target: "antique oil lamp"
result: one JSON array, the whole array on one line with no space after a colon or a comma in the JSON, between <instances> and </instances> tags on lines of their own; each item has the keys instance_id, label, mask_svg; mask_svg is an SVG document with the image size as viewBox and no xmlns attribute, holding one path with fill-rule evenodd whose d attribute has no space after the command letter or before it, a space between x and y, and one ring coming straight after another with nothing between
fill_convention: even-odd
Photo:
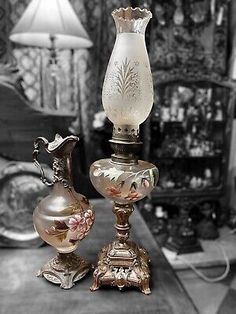
<instances>
[{"instance_id":1,"label":"antique oil lamp","mask_svg":"<svg viewBox=\"0 0 236 314\"><path fill-rule=\"evenodd\" d=\"M77 248L81 240L89 233L94 221L94 212L86 197L76 192L72 186L71 169L71 154L78 138L72 135L64 138L57 134L53 142L48 142L48 140L42 137L38 137L34 143L34 149L33 156L35 165L40 169L42 182L48 186L52 186L51 194L40 201L33 215L33 220L35 228L43 240L52 246L57 250L58 254L39 270L38 276L43 276L48 280L56 284L60 284L61 288L68 289L72 287L74 283L86 275L92 266L88 262L73 253ZM52 182L48 182L44 175L44 171L38 160L38 155L40 151L40 145L42 145L48 154L52 156L53 160L53 165L54 177Z\"/></svg>"},{"instance_id":2,"label":"antique oil lamp","mask_svg":"<svg viewBox=\"0 0 236 314\"><path fill-rule=\"evenodd\" d=\"M148 116L153 104L153 87L151 71L145 43L145 29L152 15L147 9L133 8L129 7L115 10L111 13L115 21L117 32L116 40L106 73L103 87L102 98L104 108L107 116L114 124L112 140L110 142L114 153L110 159L98 160L91 165L90 172L90 178L97 191L105 197L114 201L113 211L116 216L116 240L102 249L98 256L98 265L94 272L93 277L92 291L103 285L109 285L116 286L120 289L126 286L136 286L145 294L150 294L149 279L150 281L149 256L145 249L128 240L130 227L129 218L134 209L133 203L142 199L150 193L156 184L158 177L158 169L152 164L144 161L138 160L137 155L141 143L139 137L139 126Z\"/></svg>"}]
</instances>

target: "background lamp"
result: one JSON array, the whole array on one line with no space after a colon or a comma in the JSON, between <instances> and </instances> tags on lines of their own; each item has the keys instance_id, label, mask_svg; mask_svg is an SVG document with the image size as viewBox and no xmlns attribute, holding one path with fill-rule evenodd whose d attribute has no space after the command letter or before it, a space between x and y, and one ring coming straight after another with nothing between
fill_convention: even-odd
<instances>
[{"instance_id":1,"label":"background lamp","mask_svg":"<svg viewBox=\"0 0 236 314\"><path fill-rule=\"evenodd\" d=\"M11 32L9 37L11 41L24 45L51 49L50 50L50 65L57 65L57 58L56 49L68 49L87 48L92 46L92 43L68 0L32 0L24 12L20 19ZM56 66L52 66L51 75L54 83L55 97L55 102L54 106L57 110L60 107L57 82Z\"/></svg>"}]
</instances>

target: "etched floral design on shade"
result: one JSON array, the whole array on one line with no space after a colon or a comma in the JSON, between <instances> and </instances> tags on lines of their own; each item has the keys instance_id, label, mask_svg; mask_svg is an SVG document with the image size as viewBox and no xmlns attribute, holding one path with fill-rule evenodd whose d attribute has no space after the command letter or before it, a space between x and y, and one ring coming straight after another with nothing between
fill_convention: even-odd
<instances>
[{"instance_id":1,"label":"etched floral design on shade","mask_svg":"<svg viewBox=\"0 0 236 314\"><path fill-rule=\"evenodd\" d=\"M138 74L135 70L134 66L131 66L131 61L126 58L121 64L119 67L117 64L117 73L115 76L114 84L116 88L118 93L123 97L127 96L128 97L135 97L138 93L139 91L137 90L139 86L139 78ZM137 61L133 63L135 64Z\"/></svg>"}]
</instances>

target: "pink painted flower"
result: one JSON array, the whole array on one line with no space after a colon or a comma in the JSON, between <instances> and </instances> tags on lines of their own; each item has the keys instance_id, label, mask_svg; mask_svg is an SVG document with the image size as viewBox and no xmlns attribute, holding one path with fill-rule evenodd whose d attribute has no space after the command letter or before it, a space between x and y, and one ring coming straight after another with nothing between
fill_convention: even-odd
<instances>
[{"instance_id":1,"label":"pink painted flower","mask_svg":"<svg viewBox=\"0 0 236 314\"><path fill-rule=\"evenodd\" d=\"M89 208L85 212L72 216L74 217L69 218L69 220L67 224L71 233L69 241L74 244L78 241L82 240L89 232L94 222L95 218L95 216L94 211Z\"/></svg>"},{"instance_id":2,"label":"pink painted flower","mask_svg":"<svg viewBox=\"0 0 236 314\"><path fill-rule=\"evenodd\" d=\"M86 221L86 223L89 228L93 225L95 218L94 212L90 209L88 209L85 214L84 216Z\"/></svg>"},{"instance_id":3,"label":"pink painted flower","mask_svg":"<svg viewBox=\"0 0 236 314\"><path fill-rule=\"evenodd\" d=\"M78 239L81 240L87 235L90 229L91 228L88 228L86 224L82 227L84 228L81 228L80 233L78 235Z\"/></svg>"},{"instance_id":4,"label":"pink painted flower","mask_svg":"<svg viewBox=\"0 0 236 314\"><path fill-rule=\"evenodd\" d=\"M119 187L118 187L110 186L112 187L107 187L106 190L108 193L107 193L108 195L113 197L117 197L121 196L121 192Z\"/></svg>"},{"instance_id":5,"label":"pink painted flower","mask_svg":"<svg viewBox=\"0 0 236 314\"><path fill-rule=\"evenodd\" d=\"M76 214L78 215L75 215L69 219L68 225L69 229L73 232L80 229L81 225L83 225L85 222L85 218L80 215Z\"/></svg>"},{"instance_id":6,"label":"pink painted flower","mask_svg":"<svg viewBox=\"0 0 236 314\"><path fill-rule=\"evenodd\" d=\"M142 187L147 188L145 189L149 188L150 184L148 180L146 178L142 178L142 179L141 183Z\"/></svg>"},{"instance_id":7,"label":"pink painted flower","mask_svg":"<svg viewBox=\"0 0 236 314\"><path fill-rule=\"evenodd\" d=\"M139 199L143 196L142 194L135 191L130 191L126 197L124 198L127 200L133 201L137 201Z\"/></svg>"},{"instance_id":8,"label":"pink painted flower","mask_svg":"<svg viewBox=\"0 0 236 314\"><path fill-rule=\"evenodd\" d=\"M71 234L70 238L70 242L75 242L83 239L88 233L90 229L87 225L85 221L84 223L79 226L79 229L77 229Z\"/></svg>"},{"instance_id":9,"label":"pink painted flower","mask_svg":"<svg viewBox=\"0 0 236 314\"><path fill-rule=\"evenodd\" d=\"M94 176L97 177L101 175L102 173L101 169L100 168L96 168L93 173Z\"/></svg>"}]
</instances>

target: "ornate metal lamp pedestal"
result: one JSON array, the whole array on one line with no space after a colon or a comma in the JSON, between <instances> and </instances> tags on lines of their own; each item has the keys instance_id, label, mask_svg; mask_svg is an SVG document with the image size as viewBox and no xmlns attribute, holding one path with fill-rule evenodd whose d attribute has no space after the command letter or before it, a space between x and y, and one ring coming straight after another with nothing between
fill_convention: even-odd
<instances>
[{"instance_id":1,"label":"ornate metal lamp pedestal","mask_svg":"<svg viewBox=\"0 0 236 314\"><path fill-rule=\"evenodd\" d=\"M72 288L75 282L83 278L91 269L91 264L86 261L73 253L65 253L67 254L60 253L55 257L53 258L40 269L37 274L37 277L43 277L49 281L55 284L60 284L60 287L64 289L68 289Z\"/></svg>"},{"instance_id":2,"label":"ornate metal lamp pedestal","mask_svg":"<svg viewBox=\"0 0 236 314\"><path fill-rule=\"evenodd\" d=\"M115 203L113 210L116 216L117 220L115 227L117 231L117 240L102 249L98 256L98 265L93 274L93 283L91 287L92 291L96 290L102 285L106 285L117 286L120 290L125 287L134 286L138 287L145 294L150 294L151 292L149 286L150 272L148 264L150 260L147 251L140 247L133 242L127 241L129 237L130 225L128 221L129 217L133 211L133 205L131 204L123 205Z\"/></svg>"}]
</instances>

